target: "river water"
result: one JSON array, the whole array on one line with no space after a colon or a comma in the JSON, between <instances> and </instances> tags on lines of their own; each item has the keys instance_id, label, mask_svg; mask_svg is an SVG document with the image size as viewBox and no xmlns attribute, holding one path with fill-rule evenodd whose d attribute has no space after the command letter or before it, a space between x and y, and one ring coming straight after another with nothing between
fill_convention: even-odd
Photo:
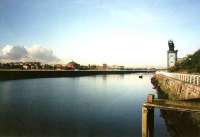
<instances>
[{"instance_id":1,"label":"river water","mask_svg":"<svg viewBox=\"0 0 200 137\"><path fill-rule=\"evenodd\" d=\"M52 78L32 79L20 80L0 81L0 136L19 136L64 137L141 137L141 109L142 103L146 100L146 96L151 93L157 94L150 81L152 74L144 74L143 79L138 78L139 74L128 74L124 75L104 75L69 78ZM170 127L166 120L166 113L155 110L155 137L171 137L176 135L171 133Z\"/></svg>"}]
</instances>

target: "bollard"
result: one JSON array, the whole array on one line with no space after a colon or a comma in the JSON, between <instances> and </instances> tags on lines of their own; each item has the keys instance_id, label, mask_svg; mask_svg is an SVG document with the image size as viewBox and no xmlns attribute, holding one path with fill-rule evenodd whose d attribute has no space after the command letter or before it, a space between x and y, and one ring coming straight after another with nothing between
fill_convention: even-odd
<instances>
[{"instance_id":1,"label":"bollard","mask_svg":"<svg viewBox=\"0 0 200 137\"><path fill-rule=\"evenodd\" d=\"M154 108L150 107L143 106L142 109L142 137L153 137L154 131ZM147 102L149 103L153 102L154 98L154 95L153 94L149 94L147 97Z\"/></svg>"},{"instance_id":2,"label":"bollard","mask_svg":"<svg viewBox=\"0 0 200 137\"><path fill-rule=\"evenodd\" d=\"M143 106L142 109L142 137L148 137L149 136L148 133L148 108Z\"/></svg>"},{"instance_id":3,"label":"bollard","mask_svg":"<svg viewBox=\"0 0 200 137\"><path fill-rule=\"evenodd\" d=\"M149 103L153 102L155 95L153 94L149 94L147 97L147 102Z\"/></svg>"}]
</instances>

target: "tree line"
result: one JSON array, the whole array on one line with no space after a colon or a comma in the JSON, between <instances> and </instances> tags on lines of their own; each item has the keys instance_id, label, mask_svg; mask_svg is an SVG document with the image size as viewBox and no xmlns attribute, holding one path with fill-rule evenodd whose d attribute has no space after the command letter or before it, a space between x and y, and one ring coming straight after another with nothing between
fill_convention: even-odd
<instances>
[{"instance_id":1,"label":"tree line","mask_svg":"<svg viewBox=\"0 0 200 137\"><path fill-rule=\"evenodd\" d=\"M177 61L175 65L176 66L174 66L170 68L169 67L169 71L174 72L179 72L194 73L200 73L200 49L198 50L194 53L195 54L189 55L186 57L182 59Z\"/></svg>"}]
</instances>

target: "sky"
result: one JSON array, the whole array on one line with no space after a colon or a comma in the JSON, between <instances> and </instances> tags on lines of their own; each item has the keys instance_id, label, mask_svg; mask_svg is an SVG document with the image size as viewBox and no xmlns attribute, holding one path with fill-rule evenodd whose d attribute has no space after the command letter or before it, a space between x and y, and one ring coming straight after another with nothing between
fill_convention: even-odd
<instances>
[{"instance_id":1,"label":"sky","mask_svg":"<svg viewBox=\"0 0 200 137\"><path fill-rule=\"evenodd\" d=\"M44 63L66 63L72 60L84 65L93 64L99 64L106 63L109 65L123 65L131 67L166 67L167 61L168 40L171 39L175 42L175 48L178 49L178 57L183 57L193 53L200 47L200 0L110 0L0 0L0 61L4 62L11 61L40 61Z\"/></svg>"}]
</instances>

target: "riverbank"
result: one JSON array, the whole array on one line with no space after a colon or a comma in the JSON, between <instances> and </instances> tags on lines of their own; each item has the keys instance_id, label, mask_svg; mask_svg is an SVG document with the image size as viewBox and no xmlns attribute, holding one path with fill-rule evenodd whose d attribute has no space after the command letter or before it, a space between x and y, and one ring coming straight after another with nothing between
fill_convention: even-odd
<instances>
[{"instance_id":1,"label":"riverbank","mask_svg":"<svg viewBox=\"0 0 200 137\"><path fill-rule=\"evenodd\" d=\"M197 85L187 83L180 80L178 80L159 74L155 74L151 79L151 81L154 86L157 90L157 93L158 99L179 100L183 100L188 101L194 103L197 101L199 102L200 100L200 86L195 86ZM200 136L200 133L198 129L199 128L200 118L200 113L189 113L178 111L170 111L160 109L160 116L164 119L166 127L167 127L169 134L176 136L189 137L189 136L193 137Z\"/></svg>"},{"instance_id":2,"label":"riverbank","mask_svg":"<svg viewBox=\"0 0 200 137\"><path fill-rule=\"evenodd\" d=\"M168 77L161 74L156 74L152 77L151 81L152 83L158 91L158 92L162 92L164 96L171 100L200 100L200 86L195 85L193 84L187 83L183 81Z\"/></svg>"},{"instance_id":3,"label":"riverbank","mask_svg":"<svg viewBox=\"0 0 200 137\"><path fill-rule=\"evenodd\" d=\"M52 70L0 70L0 80L11 80L20 79L37 78L45 78L62 77L75 77L84 76L97 75L101 75L118 74L123 74L140 73L154 73L155 71L144 70L140 70L124 71L90 71L92 70L86 71L73 71L55 70L56 71Z\"/></svg>"}]
</instances>

